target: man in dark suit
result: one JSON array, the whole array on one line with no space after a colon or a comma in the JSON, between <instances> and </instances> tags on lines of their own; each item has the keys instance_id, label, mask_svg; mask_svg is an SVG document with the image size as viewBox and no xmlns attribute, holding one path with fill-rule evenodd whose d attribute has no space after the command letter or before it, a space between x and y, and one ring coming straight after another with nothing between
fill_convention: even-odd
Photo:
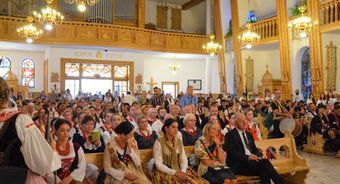
<instances>
[{"instance_id":1,"label":"man in dark suit","mask_svg":"<svg viewBox=\"0 0 340 184\"><path fill-rule=\"evenodd\" d=\"M255 175L260 177L262 184L270 184L272 179L276 184L281 184L285 183L281 176L277 172L268 159L263 158L263 154L259 151L255 144L252 136L249 132L245 131L247 124L245 115L239 113L235 115L235 123L236 127L230 131L225 135L225 139L224 148L227 152L227 161L228 165L232 170L235 174L246 175Z\"/></svg>"}]
</instances>

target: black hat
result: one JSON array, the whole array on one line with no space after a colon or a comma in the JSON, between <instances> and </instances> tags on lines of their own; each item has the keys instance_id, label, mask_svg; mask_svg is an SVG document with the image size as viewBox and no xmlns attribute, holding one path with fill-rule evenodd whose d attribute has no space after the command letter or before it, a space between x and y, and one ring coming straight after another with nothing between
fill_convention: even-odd
<instances>
[{"instance_id":1,"label":"black hat","mask_svg":"<svg viewBox=\"0 0 340 184\"><path fill-rule=\"evenodd\" d=\"M327 109L327 107L322 103L320 103L317 105L317 109L322 109L320 108Z\"/></svg>"}]
</instances>

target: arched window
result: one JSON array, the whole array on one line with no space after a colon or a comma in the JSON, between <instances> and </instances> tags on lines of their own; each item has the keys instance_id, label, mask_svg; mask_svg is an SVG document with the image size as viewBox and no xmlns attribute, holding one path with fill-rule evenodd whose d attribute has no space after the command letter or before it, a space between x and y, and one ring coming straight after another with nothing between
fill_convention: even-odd
<instances>
[{"instance_id":1,"label":"arched window","mask_svg":"<svg viewBox=\"0 0 340 184\"><path fill-rule=\"evenodd\" d=\"M8 58L4 57L0 57L0 77L4 77L6 80L6 78L5 74L9 71L11 70L11 62Z\"/></svg>"},{"instance_id":2,"label":"arched window","mask_svg":"<svg viewBox=\"0 0 340 184\"><path fill-rule=\"evenodd\" d=\"M24 86L29 86L31 88L35 87L35 62L31 59L30 59L27 58L22 61L21 69L22 77L21 79L23 87Z\"/></svg>"},{"instance_id":3,"label":"arched window","mask_svg":"<svg viewBox=\"0 0 340 184\"><path fill-rule=\"evenodd\" d=\"M301 71L301 90L303 95L305 99L307 99L309 94L312 93L312 85L311 78L310 61L310 49L308 48L304 53L302 57L301 66L302 64Z\"/></svg>"}]
</instances>

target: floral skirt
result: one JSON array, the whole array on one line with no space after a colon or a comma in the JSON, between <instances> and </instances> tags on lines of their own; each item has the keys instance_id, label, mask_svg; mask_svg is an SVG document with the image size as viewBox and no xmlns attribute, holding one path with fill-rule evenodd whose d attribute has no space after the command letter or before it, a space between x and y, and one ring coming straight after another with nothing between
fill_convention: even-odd
<instances>
[{"instance_id":1,"label":"floral skirt","mask_svg":"<svg viewBox=\"0 0 340 184\"><path fill-rule=\"evenodd\" d=\"M190 182L185 182L178 179L178 178L174 176L168 175L159 171L156 169L154 169L151 176L153 184L190 184ZM209 184L209 182L205 180L206 179L200 177L190 168L188 168L186 172L186 173L192 180L191 184Z\"/></svg>"},{"instance_id":2,"label":"floral skirt","mask_svg":"<svg viewBox=\"0 0 340 184\"><path fill-rule=\"evenodd\" d=\"M129 164L125 170L125 171L133 173L137 175L137 178L133 181L132 182L126 179L125 178L121 181L115 179L109 175L107 175L104 181L105 184L151 184L151 183L144 173L134 167L133 164Z\"/></svg>"}]
</instances>

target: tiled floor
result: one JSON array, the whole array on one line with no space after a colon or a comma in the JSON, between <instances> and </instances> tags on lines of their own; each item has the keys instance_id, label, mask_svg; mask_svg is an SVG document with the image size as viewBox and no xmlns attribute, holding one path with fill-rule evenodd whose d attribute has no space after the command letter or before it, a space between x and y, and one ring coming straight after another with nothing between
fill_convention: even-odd
<instances>
[{"instance_id":1,"label":"tiled floor","mask_svg":"<svg viewBox=\"0 0 340 184\"><path fill-rule=\"evenodd\" d=\"M299 151L299 155L307 160L309 164L311 169L308 175L307 180L307 184L340 184L340 159L335 157L335 154L328 154L324 156L302 152L303 151Z\"/></svg>"}]
</instances>

